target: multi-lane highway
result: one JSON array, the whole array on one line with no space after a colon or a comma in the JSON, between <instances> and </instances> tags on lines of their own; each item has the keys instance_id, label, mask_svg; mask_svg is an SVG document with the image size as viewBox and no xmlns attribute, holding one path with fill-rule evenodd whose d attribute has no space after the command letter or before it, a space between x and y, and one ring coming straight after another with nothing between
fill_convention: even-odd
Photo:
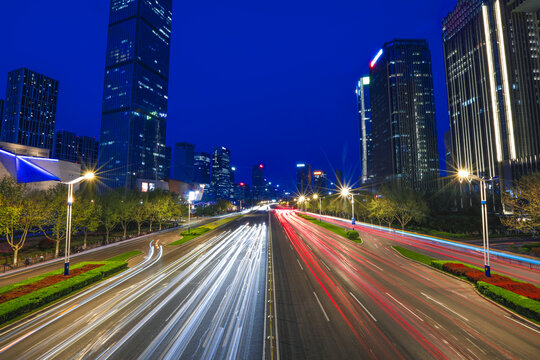
<instances>
[{"instance_id":1,"label":"multi-lane highway","mask_svg":"<svg viewBox=\"0 0 540 360\"><path fill-rule=\"evenodd\" d=\"M308 222L289 211L277 211L272 221L272 237L275 261L277 322L279 334L279 348L283 358L329 359L356 358L389 359L473 359L504 358L527 359L537 358L540 348L540 328L515 316L479 296L470 285L401 257L379 238L374 235L362 245L351 242Z\"/></svg>"},{"instance_id":2,"label":"multi-lane highway","mask_svg":"<svg viewBox=\"0 0 540 360\"><path fill-rule=\"evenodd\" d=\"M115 358L119 359L156 358L168 359L189 358L262 358L264 341L266 260L268 229L268 213L246 216L228 224L219 231L210 233L178 248L168 247L165 252L163 247L152 242L145 260L127 271L5 328L0 332L0 358L11 359Z\"/></svg>"}]
</instances>

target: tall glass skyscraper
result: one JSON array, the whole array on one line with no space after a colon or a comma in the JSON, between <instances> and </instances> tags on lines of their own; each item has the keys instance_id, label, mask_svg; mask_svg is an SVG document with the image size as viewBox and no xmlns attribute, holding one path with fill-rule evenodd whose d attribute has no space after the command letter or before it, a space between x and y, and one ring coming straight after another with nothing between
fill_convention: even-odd
<instances>
[{"instance_id":1,"label":"tall glass skyscraper","mask_svg":"<svg viewBox=\"0 0 540 360\"><path fill-rule=\"evenodd\" d=\"M223 147L214 149L212 164L211 190L216 200L223 199L230 200L233 196L233 184L231 181L231 155L230 150Z\"/></svg>"},{"instance_id":2,"label":"tall glass skyscraper","mask_svg":"<svg viewBox=\"0 0 540 360\"><path fill-rule=\"evenodd\" d=\"M439 165L437 141L433 80L430 51L426 40L397 39L386 43L370 64L370 99L372 114L373 158L375 159L373 168L374 182L378 184L386 182L397 181L417 190L433 190L437 188L437 180L439 176Z\"/></svg>"},{"instance_id":3,"label":"tall glass skyscraper","mask_svg":"<svg viewBox=\"0 0 540 360\"><path fill-rule=\"evenodd\" d=\"M182 181L188 183L193 183L195 176L194 159L195 161L195 145L185 142L181 143L176 143L174 147L174 152L173 167L171 175L173 179Z\"/></svg>"},{"instance_id":4,"label":"tall glass skyscraper","mask_svg":"<svg viewBox=\"0 0 540 360\"><path fill-rule=\"evenodd\" d=\"M480 177L491 178L497 176L503 188L524 173L540 170L540 2L524 0L458 0L454 10L444 19L442 24L450 124L452 143L452 160L457 169L465 168Z\"/></svg>"},{"instance_id":5,"label":"tall glass skyscraper","mask_svg":"<svg viewBox=\"0 0 540 360\"><path fill-rule=\"evenodd\" d=\"M358 109L360 137L360 148L361 170L361 183L364 184L373 179L373 165L372 142L372 127L370 101L369 90L370 80L369 76L360 78L356 90Z\"/></svg>"},{"instance_id":6,"label":"tall glass skyscraper","mask_svg":"<svg viewBox=\"0 0 540 360\"><path fill-rule=\"evenodd\" d=\"M119 187L134 188L136 178L160 180L167 177L171 166L166 162L170 151L165 145L172 11L172 0L111 0L110 8L102 112L99 163L100 171L107 185L114 188Z\"/></svg>"},{"instance_id":7,"label":"tall glass skyscraper","mask_svg":"<svg viewBox=\"0 0 540 360\"><path fill-rule=\"evenodd\" d=\"M209 186L211 181L211 155L207 153L203 152L196 152L194 158L194 182L207 185Z\"/></svg>"},{"instance_id":8,"label":"tall glass skyscraper","mask_svg":"<svg viewBox=\"0 0 540 360\"><path fill-rule=\"evenodd\" d=\"M55 80L26 68L21 68L8 73L8 77L3 122L1 126L0 140L7 142L52 150L54 134L59 83Z\"/></svg>"}]
</instances>

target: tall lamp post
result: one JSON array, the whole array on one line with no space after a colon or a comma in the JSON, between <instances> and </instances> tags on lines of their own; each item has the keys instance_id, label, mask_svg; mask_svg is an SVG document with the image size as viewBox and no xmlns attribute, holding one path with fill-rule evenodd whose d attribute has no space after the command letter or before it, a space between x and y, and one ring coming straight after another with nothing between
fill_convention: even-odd
<instances>
[{"instance_id":1,"label":"tall lamp post","mask_svg":"<svg viewBox=\"0 0 540 360\"><path fill-rule=\"evenodd\" d=\"M84 180L91 180L95 178L94 172L86 172L85 175L68 182L63 183L68 185L67 210L66 236L65 256L64 273L65 277L69 275L70 250L71 242L71 234L72 218L73 196L73 186L79 183Z\"/></svg>"},{"instance_id":2,"label":"tall lamp post","mask_svg":"<svg viewBox=\"0 0 540 360\"><path fill-rule=\"evenodd\" d=\"M321 198L318 194L314 193L316 194L313 194L313 199L316 200L318 199L319 201L319 222L323 221L322 220L322 213Z\"/></svg>"},{"instance_id":3,"label":"tall lamp post","mask_svg":"<svg viewBox=\"0 0 540 360\"><path fill-rule=\"evenodd\" d=\"M496 177L489 179L481 178L475 175L471 174L468 170L463 169L458 171L458 175L460 182L466 179L470 182L474 180L478 181L480 185L481 207L482 227L483 245L484 253L483 251L484 258L485 274L486 278L491 276L490 271L490 258L489 239L487 205L486 181L491 181L496 179Z\"/></svg>"},{"instance_id":4,"label":"tall lamp post","mask_svg":"<svg viewBox=\"0 0 540 360\"><path fill-rule=\"evenodd\" d=\"M301 204L305 202L306 201L306 197L303 195L302 195L298 197L298 203ZM299 207L300 209L300 206Z\"/></svg>"},{"instance_id":5,"label":"tall lamp post","mask_svg":"<svg viewBox=\"0 0 540 360\"><path fill-rule=\"evenodd\" d=\"M352 215L352 219L353 231L355 226L354 209L354 194L349 188L345 188L345 187L341 189L341 196L347 199L349 199L349 197L351 201Z\"/></svg>"}]
</instances>

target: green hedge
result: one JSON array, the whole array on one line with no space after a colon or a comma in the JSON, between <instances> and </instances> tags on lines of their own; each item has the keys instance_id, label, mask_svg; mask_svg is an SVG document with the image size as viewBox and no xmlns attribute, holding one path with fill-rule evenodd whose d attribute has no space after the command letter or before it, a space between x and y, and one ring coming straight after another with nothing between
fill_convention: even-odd
<instances>
[{"instance_id":1,"label":"green hedge","mask_svg":"<svg viewBox=\"0 0 540 360\"><path fill-rule=\"evenodd\" d=\"M478 291L487 297L513 310L517 313L540 322L540 302L515 293L510 291L488 283L479 280L476 285Z\"/></svg>"},{"instance_id":2,"label":"green hedge","mask_svg":"<svg viewBox=\"0 0 540 360\"><path fill-rule=\"evenodd\" d=\"M107 261L126 261L133 257L138 256L136 255L142 254L142 251L137 250L133 250L111 258L107 259Z\"/></svg>"},{"instance_id":3,"label":"green hedge","mask_svg":"<svg viewBox=\"0 0 540 360\"><path fill-rule=\"evenodd\" d=\"M347 238L351 240L358 240L359 238L359 233L357 231L353 230L349 230L348 232L347 230Z\"/></svg>"},{"instance_id":4,"label":"green hedge","mask_svg":"<svg viewBox=\"0 0 540 360\"><path fill-rule=\"evenodd\" d=\"M87 264L105 264L100 267L33 292L0 304L0 324L36 309L84 287L100 280L112 274L127 268L127 263L123 261L105 262L86 262L75 265L72 269L78 268ZM42 278L64 272L62 270L47 273L38 278ZM14 285L21 286L22 282ZM38 281L34 279L32 282Z\"/></svg>"}]
</instances>

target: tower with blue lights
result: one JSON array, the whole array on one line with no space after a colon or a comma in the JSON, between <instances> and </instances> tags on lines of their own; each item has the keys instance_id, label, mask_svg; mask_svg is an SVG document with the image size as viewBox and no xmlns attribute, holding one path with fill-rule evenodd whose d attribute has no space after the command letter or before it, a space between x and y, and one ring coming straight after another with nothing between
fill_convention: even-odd
<instances>
[{"instance_id":1,"label":"tower with blue lights","mask_svg":"<svg viewBox=\"0 0 540 360\"><path fill-rule=\"evenodd\" d=\"M172 15L172 0L111 0L110 7L102 109L99 166L104 181L109 187L116 188L121 187L134 188L136 178L159 180L168 177L170 168L169 159L169 150L165 145L168 92L169 65Z\"/></svg>"}]
</instances>

